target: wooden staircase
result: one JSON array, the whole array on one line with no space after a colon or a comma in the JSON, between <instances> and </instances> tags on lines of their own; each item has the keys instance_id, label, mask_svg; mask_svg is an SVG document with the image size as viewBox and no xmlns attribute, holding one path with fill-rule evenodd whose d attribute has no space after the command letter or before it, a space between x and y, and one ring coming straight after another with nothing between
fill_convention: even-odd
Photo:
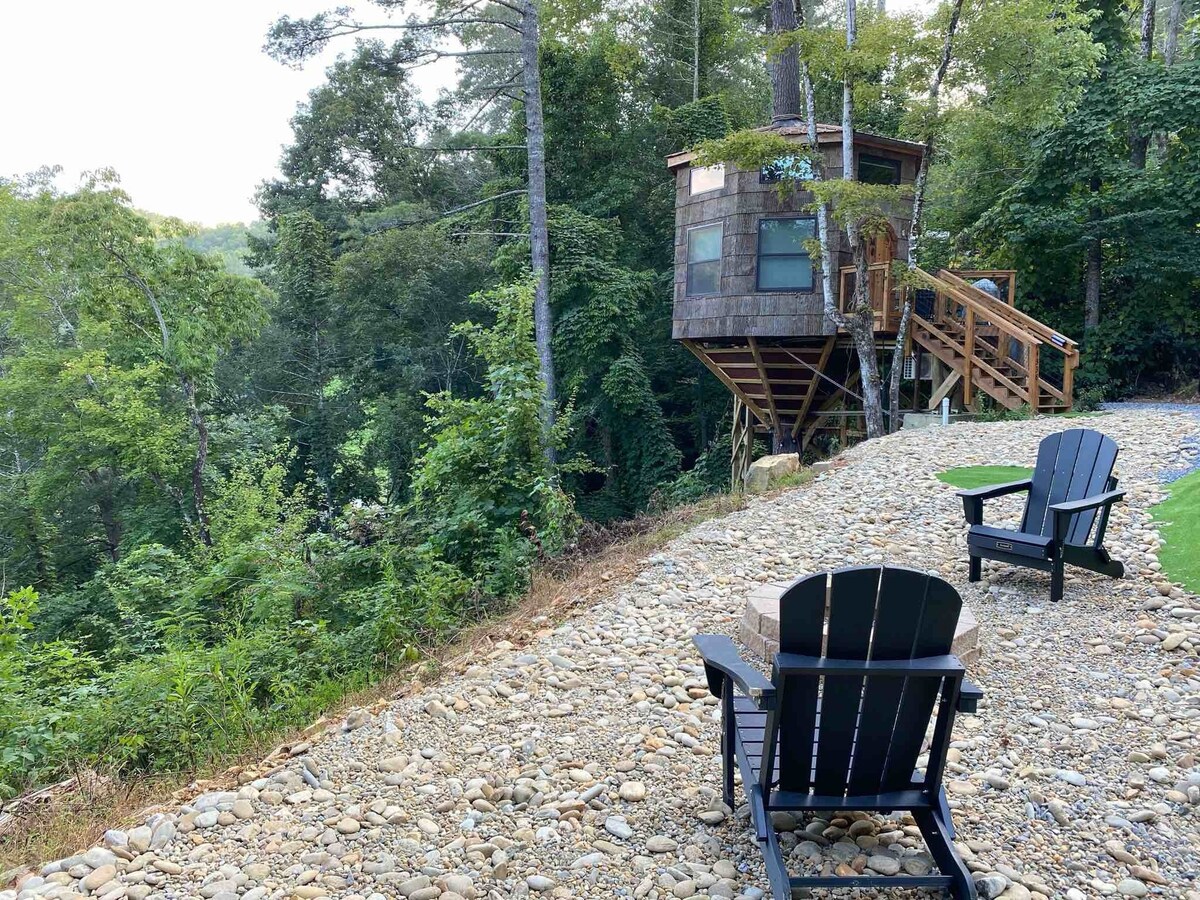
<instances>
[{"instance_id":1,"label":"wooden staircase","mask_svg":"<svg viewBox=\"0 0 1200 900\"><path fill-rule=\"evenodd\" d=\"M1080 358L1074 342L1004 301L978 288L953 271L942 269L935 276L918 269L917 273L928 287L917 290L911 324L911 340L946 366L949 374L932 391L929 408L933 409L961 384L964 406L974 406L981 392L1010 411L1025 407L1039 413L1057 413L1071 410L1074 372Z\"/></svg>"}]
</instances>

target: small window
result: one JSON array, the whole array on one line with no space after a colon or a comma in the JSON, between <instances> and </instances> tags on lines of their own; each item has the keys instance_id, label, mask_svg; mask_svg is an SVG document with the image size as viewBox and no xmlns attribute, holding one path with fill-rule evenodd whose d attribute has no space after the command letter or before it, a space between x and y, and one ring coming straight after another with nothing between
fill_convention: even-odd
<instances>
[{"instance_id":1,"label":"small window","mask_svg":"<svg viewBox=\"0 0 1200 900\"><path fill-rule=\"evenodd\" d=\"M759 174L759 184L772 184L779 183L785 180L798 181L807 181L813 178L812 164L808 158L789 155L778 159L762 167Z\"/></svg>"},{"instance_id":2,"label":"small window","mask_svg":"<svg viewBox=\"0 0 1200 900\"><path fill-rule=\"evenodd\" d=\"M722 239L722 225L718 223L692 228L688 233L686 291L687 296L720 294Z\"/></svg>"},{"instance_id":3,"label":"small window","mask_svg":"<svg viewBox=\"0 0 1200 900\"><path fill-rule=\"evenodd\" d=\"M759 223L757 279L757 291L808 291L814 287L812 261L804 243L815 235L815 221L812 217L792 218L762 219Z\"/></svg>"},{"instance_id":4,"label":"small window","mask_svg":"<svg viewBox=\"0 0 1200 900\"><path fill-rule=\"evenodd\" d=\"M725 176L725 168L724 163L710 166L698 167L690 169L690 194L694 195L724 188Z\"/></svg>"},{"instance_id":5,"label":"small window","mask_svg":"<svg viewBox=\"0 0 1200 900\"><path fill-rule=\"evenodd\" d=\"M900 161L867 154L858 154L858 180L864 183L886 185L900 185Z\"/></svg>"}]
</instances>

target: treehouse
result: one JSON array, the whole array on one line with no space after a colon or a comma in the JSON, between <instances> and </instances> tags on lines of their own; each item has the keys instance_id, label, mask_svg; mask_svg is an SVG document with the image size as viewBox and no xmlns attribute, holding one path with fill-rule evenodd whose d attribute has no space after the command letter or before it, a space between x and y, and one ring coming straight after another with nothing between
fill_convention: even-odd
<instances>
[{"instance_id":1,"label":"treehouse","mask_svg":"<svg viewBox=\"0 0 1200 900\"><path fill-rule=\"evenodd\" d=\"M735 472L747 462L753 432L770 434L774 452L802 450L820 435L837 435L843 444L862 433L858 359L851 338L824 314L820 257L807 249L817 234L811 191L779 191L779 181L810 179L807 128L792 122L768 128L797 145L798 155L783 157L758 170L741 170L732 164L694 165L695 154L682 151L666 160L676 179L675 269L672 332L735 396ZM878 352L891 352L906 291L912 290L914 305L905 365L911 408L936 408L947 395L963 407L974 407L982 394L1006 409L1028 406L1040 412L1066 411L1071 405L1071 375L1078 359L1074 343L1014 308L1015 273L1001 270L917 272L923 287L913 289L897 283L895 261L905 259L912 216L911 199L896 199L886 211L888 226L868 243L868 273ZM922 151L920 144L856 132L853 164L858 181L905 186L915 180ZM855 274L848 236L829 222L835 301L844 308L854 293ZM826 179L843 177L841 126L818 125L818 143Z\"/></svg>"}]
</instances>

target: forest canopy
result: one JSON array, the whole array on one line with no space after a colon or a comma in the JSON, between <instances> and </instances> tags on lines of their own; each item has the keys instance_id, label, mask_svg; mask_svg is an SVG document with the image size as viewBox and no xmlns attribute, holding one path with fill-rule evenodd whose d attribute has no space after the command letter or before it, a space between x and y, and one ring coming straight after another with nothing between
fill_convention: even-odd
<instances>
[{"instance_id":1,"label":"forest canopy","mask_svg":"<svg viewBox=\"0 0 1200 900\"><path fill-rule=\"evenodd\" d=\"M818 120L840 122L846 73L852 73L858 128L933 146L920 265L1017 269L1019 306L1082 342L1080 388L1111 399L1149 391L1193 392L1200 373L1200 80L1195 0L1161 4L1146 44L1142 3L1111 0L965 0L939 103L928 90L954 3L933 5L926 16L864 8L855 51L842 45L844 3L804 1L798 32L768 35L765 8L710 0L649 0L636 4L556 4L542 8L534 58L540 86L545 192L534 190L522 64L513 69L517 22L510 4L481 5L488 26L439 26L476 54L460 55L457 86L428 103L414 84L413 67L447 50L423 32L356 32L332 17L277 22L267 48L285 61L303 60L307 42L338 42L341 54L296 113L278 174L257 187L261 225L200 230L134 209L114 172L93 172L67 192L38 177L0 181L0 795L12 795L82 764L137 770L187 769L245 745L256 733L292 726L522 594L538 561L573 546L582 523L610 523L728 488L731 396L671 335L675 182L663 158L770 122L771 90L763 58L795 44L811 77ZM543 212L548 273L534 265ZM546 409L546 352L558 383Z\"/></svg>"}]
</instances>

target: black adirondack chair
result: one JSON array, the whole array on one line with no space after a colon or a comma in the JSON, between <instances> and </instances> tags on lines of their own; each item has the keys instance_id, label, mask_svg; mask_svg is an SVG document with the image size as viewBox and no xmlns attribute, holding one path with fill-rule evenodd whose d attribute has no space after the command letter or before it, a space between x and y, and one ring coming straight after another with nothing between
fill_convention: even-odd
<instances>
[{"instance_id":1,"label":"black adirondack chair","mask_svg":"<svg viewBox=\"0 0 1200 900\"><path fill-rule=\"evenodd\" d=\"M977 897L974 884L952 844L954 833L941 780L956 710L974 711L982 692L964 681L964 666L949 653L962 601L953 587L936 577L904 568L868 567L847 569L802 578L790 586L780 600L780 647L770 680L740 658L729 637L700 634L693 639L703 658L709 689L722 703L723 798L733 807L734 763L738 765L775 900L790 900L793 888L931 888L948 890L958 899ZM789 877L770 816L773 811L911 811L939 873L921 876ZM914 770L936 705L936 718L925 774Z\"/></svg>"},{"instance_id":2,"label":"black adirondack chair","mask_svg":"<svg viewBox=\"0 0 1200 900\"><path fill-rule=\"evenodd\" d=\"M1112 505L1124 497L1112 472L1119 449L1112 439L1091 429L1073 429L1046 437L1039 446L1036 467L1030 479L958 492L962 498L968 526L969 581L981 581L983 558L1051 572L1051 601L1061 601L1064 588L1064 563L1118 578L1125 574L1122 562L1113 560L1102 545ZM983 500L1027 490L1028 498L1019 531L1012 531L983 525Z\"/></svg>"}]
</instances>

